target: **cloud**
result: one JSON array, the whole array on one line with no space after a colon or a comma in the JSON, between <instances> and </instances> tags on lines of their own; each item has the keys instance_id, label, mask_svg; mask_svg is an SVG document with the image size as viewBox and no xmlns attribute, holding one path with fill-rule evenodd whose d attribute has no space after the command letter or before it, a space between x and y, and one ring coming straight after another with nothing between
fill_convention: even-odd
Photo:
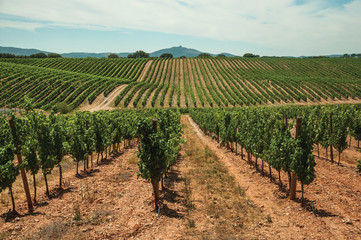
<instances>
[{"instance_id":1,"label":"cloud","mask_svg":"<svg viewBox=\"0 0 361 240\"><path fill-rule=\"evenodd\" d=\"M30 22L21 21L17 21L1 20L0 18L0 29L3 28L9 28L22 29L30 31L33 31L38 28L45 27L43 24Z\"/></svg>"},{"instance_id":2,"label":"cloud","mask_svg":"<svg viewBox=\"0 0 361 240\"><path fill-rule=\"evenodd\" d=\"M184 35L220 40L245 42L252 43L283 54L289 53L296 54L325 54L333 52L340 52L361 51L359 42L361 38L361 31L359 31L361 20L361 0L348 1L350 0L338 1L316 0L309 1L301 0L226 0L222 1L216 0L106 0L99 1L93 0L64 0L60 1L50 0L1 0L0 5L0 13L27 18L38 23L23 24L25 29L31 29L49 26L62 26L103 30L111 30L132 29ZM0 26L15 27L20 28L19 22L2 21Z\"/></svg>"}]
</instances>

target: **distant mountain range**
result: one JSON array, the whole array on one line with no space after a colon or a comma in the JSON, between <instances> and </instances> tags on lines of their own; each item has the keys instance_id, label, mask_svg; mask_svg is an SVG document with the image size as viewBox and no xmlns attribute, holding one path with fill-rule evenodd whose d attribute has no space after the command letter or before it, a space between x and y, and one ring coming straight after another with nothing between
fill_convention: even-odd
<instances>
[{"instance_id":1,"label":"distant mountain range","mask_svg":"<svg viewBox=\"0 0 361 240\"><path fill-rule=\"evenodd\" d=\"M36 49L27 49L11 47L1 47L0 45L0 53L7 53L16 55L29 56L33 54L39 53L43 53L47 54L52 52L50 52L44 51Z\"/></svg>"},{"instance_id":2,"label":"distant mountain range","mask_svg":"<svg viewBox=\"0 0 361 240\"><path fill-rule=\"evenodd\" d=\"M158 57L164 53L171 53L175 57L179 57L183 56L188 57L195 57L204 52L199 51L195 49L188 48L180 46L174 47L163 49L150 53L150 57ZM53 52L49 52L36 49L27 49L11 47L4 47L0 46L0 53L7 53L17 55L29 56L33 54L39 53L43 53L47 54ZM88 57L99 58L106 58L111 52L100 53L82 52L71 52L69 53L61 53L62 56L68 58L84 58ZM333 58L342 57L344 54L333 54L331 55L322 55L325 57L329 57ZM123 52L121 53L114 53L121 57L126 57L133 52ZM235 57L235 55L228 53L219 53L229 57ZM314 56L299 56L299 58L305 58L312 57ZM209 53L209 55L216 56L220 54L215 54ZM294 58L294 56L284 56L290 58Z\"/></svg>"},{"instance_id":3,"label":"distant mountain range","mask_svg":"<svg viewBox=\"0 0 361 240\"><path fill-rule=\"evenodd\" d=\"M179 57L183 56L188 57L195 57L204 52L193 49L180 46L178 47L174 47L160 50L150 53L150 57L158 57L164 53L171 53L175 57ZM10 47L0 47L0 53L7 53L17 55L29 56L33 54L39 53L43 53L47 54L52 52L43 51L36 49L26 49ZM106 58L112 52L101 53L79 52L71 52L69 53L61 53L62 56L68 58L84 58L88 57L101 58ZM127 57L132 52L124 52L122 53L114 53L121 57ZM229 57L234 57L234 55L227 53L221 53ZM219 54L211 54L213 57Z\"/></svg>"}]
</instances>

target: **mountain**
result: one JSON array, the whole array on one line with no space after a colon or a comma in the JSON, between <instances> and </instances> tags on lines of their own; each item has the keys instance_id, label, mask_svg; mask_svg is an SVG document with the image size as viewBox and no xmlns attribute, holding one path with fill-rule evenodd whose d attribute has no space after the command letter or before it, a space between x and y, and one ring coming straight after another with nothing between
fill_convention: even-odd
<instances>
[{"instance_id":1,"label":"mountain","mask_svg":"<svg viewBox=\"0 0 361 240\"><path fill-rule=\"evenodd\" d=\"M158 57L164 53L169 53L173 55L175 57L179 57L183 56L188 57L195 57L204 52L201 52L197 50L189 48L184 48L186 47L178 46L180 47L175 47L163 49L150 53L150 57ZM236 56L228 53L221 53L224 54L224 55L229 57L233 57ZM210 54L213 56L219 55L217 54Z\"/></svg>"},{"instance_id":2,"label":"mountain","mask_svg":"<svg viewBox=\"0 0 361 240\"><path fill-rule=\"evenodd\" d=\"M183 56L188 57L196 57L203 52L193 49L180 46L179 47L175 47L163 49L150 53L150 57L158 57L164 53L171 53L175 57L179 57ZM26 49L10 47L0 47L0 53L8 53L12 54L19 55L29 56L36 53L43 53L47 54L51 52L49 52L36 49ZM79 52L78 52L72 52L68 53L62 53L61 55L66 58L84 58L88 57L99 58L105 58L112 53L108 52L102 53ZM122 53L114 53L121 57L126 58L132 52L124 52ZM227 53L221 53L228 57L234 57L234 55ZM219 54L209 54L213 56L217 56Z\"/></svg>"},{"instance_id":3,"label":"mountain","mask_svg":"<svg viewBox=\"0 0 361 240\"><path fill-rule=\"evenodd\" d=\"M173 55L175 57L179 57L183 56L190 57L195 57L202 53L202 52L199 51L194 49L187 48L180 46L179 47L175 47L164 49L159 50L151 53L150 54L151 57L158 57L164 53L169 53Z\"/></svg>"},{"instance_id":4,"label":"mountain","mask_svg":"<svg viewBox=\"0 0 361 240\"><path fill-rule=\"evenodd\" d=\"M33 54L39 53L43 53L47 54L52 52L48 52L36 49L27 49L11 47L4 47L0 46L0 53L8 53L16 55L29 56Z\"/></svg>"}]
</instances>

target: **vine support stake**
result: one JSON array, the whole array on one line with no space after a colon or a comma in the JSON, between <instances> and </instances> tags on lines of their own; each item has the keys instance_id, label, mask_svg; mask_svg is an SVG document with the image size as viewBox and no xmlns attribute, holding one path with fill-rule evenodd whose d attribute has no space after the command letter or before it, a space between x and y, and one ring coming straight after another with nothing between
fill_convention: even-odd
<instances>
[{"instance_id":1,"label":"vine support stake","mask_svg":"<svg viewBox=\"0 0 361 240\"><path fill-rule=\"evenodd\" d=\"M26 174L24 169L22 168L20 171L22 178L24 189L26 196L28 207L29 212L33 212L33 207L30 192ZM22 158L20 147L18 143L19 142L14 142L15 144L17 156L19 166L20 165L23 163ZM14 123L13 119L12 119L9 120L10 126L14 131L15 125L15 121ZM16 136L13 136L15 141L16 138L17 140Z\"/></svg>"},{"instance_id":2,"label":"vine support stake","mask_svg":"<svg viewBox=\"0 0 361 240\"><path fill-rule=\"evenodd\" d=\"M290 201L291 200L295 199L296 195L297 177L296 173L292 172L291 179L292 177L291 182L290 197ZM302 123L302 119L301 117L297 117L296 122L296 134L295 136L296 140L299 135Z\"/></svg>"}]
</instances>

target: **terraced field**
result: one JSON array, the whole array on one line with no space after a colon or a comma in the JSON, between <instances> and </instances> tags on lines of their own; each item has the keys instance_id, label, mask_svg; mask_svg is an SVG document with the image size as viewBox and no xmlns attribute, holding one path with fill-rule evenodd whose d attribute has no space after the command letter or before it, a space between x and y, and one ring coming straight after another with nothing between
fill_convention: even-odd
<instances>
[{"instance_id":1,"label":"terraced field","mask_svg":"<svg viewBox=\"0 0 361 240\"><path fill-rule=\"evenodd\" d=\"M94 103L107 101L109 106L125 108L160 107L228 107L293 104L315 104L331 102L361 102L361 59L353 59L326 58L316 59L266 58L220 58L160 59L64 59L0 59L0 107L13 107L20 106L23 96L28 95L37 108L49 109L58 102L66 102L76 109L82 103L90 106ZM119 90L109 98L108 96L114 89ZM95 101L98 97L101 101Z\"/></svg>"}]
</instances>

